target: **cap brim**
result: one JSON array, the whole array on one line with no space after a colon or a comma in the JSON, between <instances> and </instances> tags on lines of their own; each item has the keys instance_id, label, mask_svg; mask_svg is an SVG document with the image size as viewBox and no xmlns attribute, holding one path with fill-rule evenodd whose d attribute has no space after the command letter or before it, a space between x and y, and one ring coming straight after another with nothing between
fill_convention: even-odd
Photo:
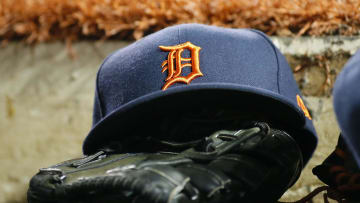
<instances>
[{"instance_id":1,"label":"cap brim","mask_svg":"<svg viewBox=\"0 0 360 203\"><path fill-rule=\"evenodd\" d=\"M281 125L283 130L287 130L289 134L298 134L294 138L301 136L302 141L307 140L303 143L314 143L306 146L308 148L315 149L316 145L312 132L310 132L304 128L305 124L305 119L304 115L292 101L276 93L263 89L248 86L223 83L209 84L192 84L186 87L180 86L170 88L165 91L158 91L138 98L116 109L104 118L93 127L83 143L83 150L84 154L92 154L113 140L120 139L129 134L128 132L135 128L141 128L145 126L145 121L147 126L157 124L156 118L160 115L171 115L176 116L176 113L187 111L191 111L199 107L204 106L216 109L223 107L230 107L230 109L236 108L237 110L246 109L248 113L250 109L256 112L262 112L268 117ZM308 159L310 155L304 155L304 160ZM146 132L155 134L157 132Z\"/></svg>"}]
</instances>

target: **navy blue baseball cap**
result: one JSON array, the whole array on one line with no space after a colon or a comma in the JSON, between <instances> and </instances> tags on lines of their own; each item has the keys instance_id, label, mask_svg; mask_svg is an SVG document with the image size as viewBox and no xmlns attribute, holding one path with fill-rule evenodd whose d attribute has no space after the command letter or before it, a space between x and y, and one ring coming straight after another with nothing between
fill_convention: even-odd
<instances>
[{"instance_id":1,"label":"navy blue baseball cap","mask_svg":"<svg viewBox=\"0 0 360 203\"><path fill-rule=\"evenodd\" d=\"M302 100L300 92L286 59L273 44L266 35L259 31L250 29L234 29L195 24L186 24L169 27L145 37L113 53L105 59L97 74L93 122L93 127L83 143L83 154L91 154L115 140L125 140L131 137L133 132L143 130L144 136L150 134L157 135L151 127L160 125L160 118L171 116L176 126L182 123L174 118L185 112L194 112L205 107L212 110L225 109L229 111L235 111L265 115L280 128L285 130L294 137L302 150L305 163L309 160L317 145L317 136L308 111Z\"/></svg>"},{"instance_id":2,"label":"navy blue baseball cap","mask_svg":"<svg viewBox=\"0 0 360 203\"><path fill-rule=\"evenodd\" d=\"M355 54L346 64L341 72L338 76L335 83L333 91L333 100L336 117L340 127L342 136L343 136L346 143L353 155L359 167L360 167L360 125L360 61L360 49Z\"/></svg>"}]
</instances>

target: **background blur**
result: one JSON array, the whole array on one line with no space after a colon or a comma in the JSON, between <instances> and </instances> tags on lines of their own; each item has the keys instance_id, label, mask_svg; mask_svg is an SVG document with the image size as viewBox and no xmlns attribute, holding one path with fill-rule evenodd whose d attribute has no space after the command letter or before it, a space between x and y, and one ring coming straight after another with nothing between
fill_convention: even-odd
<instances>
[{"instance_id":1,"label":"background blur","mask_svg":"<svg viewBox=\"0 0 360 203\"><path fill-rule=\"evenodd\" d=\"M190 1L180 0L30 0L0 0L0 203L26 203L26 192L30 178L42 167L46 167L64 160L81 156L81 143L90 129L96 72L103 59L110 53L146 35L171 25L192 22L237 28L255 28L267 33L282 52L286 55L312 114L319 138L319 145L312 159L295 185L282 197L282 201L291 201L300 199L315 188L323 184L312 175L311 170L314 166L320 164L335 147L339 131L333 112L331 91L337 75L351 55L360 47L360 0L352 0L194 0ZM321 194L313 202L320 202Z\"/></svg>"}]
</instances>

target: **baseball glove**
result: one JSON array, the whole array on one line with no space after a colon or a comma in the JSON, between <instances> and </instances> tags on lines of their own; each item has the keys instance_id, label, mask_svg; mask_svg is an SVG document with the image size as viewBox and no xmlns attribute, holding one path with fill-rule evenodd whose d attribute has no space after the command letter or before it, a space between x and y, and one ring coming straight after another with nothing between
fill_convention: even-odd
<instances>
[{"instance_id":1,"label":"baseball glove","mask_svg":"<svg viewBox=\"0 0 360 203\"><path fill-rule=\"evenodd\" d=\"M28 203L97 202L103 202L142 203L147 202L166 203L205 202L210 203L239 201L244 202L275 202L298 178L303 166L301 151L292 137L283 131L271 128L265 123L258 122L237 130L220 130L205 138L184 143L154 140L147 140L150 145L163 146L166 151L134 153L126 153L115 148L104 148L96 154L77 159L69 160L50 167L41 169L31 180L28 192Z\"/></svg>"},{"instance_id":2,"label":"baseball glove","mask_svg":"<svg viewBox=\"0 0 360 203\"><path fill-rule=\"evenodd\" d=\"M360 202L360 170L357 166L355 160L346 145L341 135L339 135L338 143L335 149L324 161L321 165L316 166L313 170L313 174L317 176L321 181L328 185L327 191L328 191L326 195L330 198L338 201L339 202L351 201L352 202Z\"/></svg>"}]
</instances>

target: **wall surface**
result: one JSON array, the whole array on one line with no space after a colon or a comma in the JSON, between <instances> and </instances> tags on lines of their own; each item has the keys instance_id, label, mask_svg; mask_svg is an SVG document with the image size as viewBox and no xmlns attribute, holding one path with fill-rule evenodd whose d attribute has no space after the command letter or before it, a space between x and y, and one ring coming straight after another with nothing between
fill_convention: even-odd
<instances>
[{"instance_id":1,"label":"wall surface","mask_svg":"<svg viewBox=\"0 0 360 203\"><path fill-rule=\"evenodd\" d=\"M26 202L26 192L30 178L37 172L39 168L46 167L64 160L81 156L81 143L90 129L96 72L103 59L111 52L128 44L128 42L111 41L99 42L91 42L87 41L73 44L73 58L69 57L69 52L63 43L40 44L33 47L26 46L21 43L11 43L7 46L0 49L0 173L0 203ZM282 201L290 201L300 199L322 183L312 175L311 170L314 166L320 164L333 149L336 143L339 132L332 108L331 93L331 84L350 55L354 53L360 44L359 40L355 38L338 39L290 38L272 38L277 46L285 53L291 65L295 70L295 77L301 87L313 116L313 120L319 137L319 145L312 159L305 169L297 183L283 196ZM312 56L323 55L326 51L326 69L316 62L310 63ZM316 52L311 52L313 44L318 42ZM334 57L338 53L343 57ZM321 202L319 197L315 202ZM306 67L299 71L299 67ZM329 69L332 75L328 76ZM326 84L327 90L323 90Z\"/></svg>"}]
</instances>

